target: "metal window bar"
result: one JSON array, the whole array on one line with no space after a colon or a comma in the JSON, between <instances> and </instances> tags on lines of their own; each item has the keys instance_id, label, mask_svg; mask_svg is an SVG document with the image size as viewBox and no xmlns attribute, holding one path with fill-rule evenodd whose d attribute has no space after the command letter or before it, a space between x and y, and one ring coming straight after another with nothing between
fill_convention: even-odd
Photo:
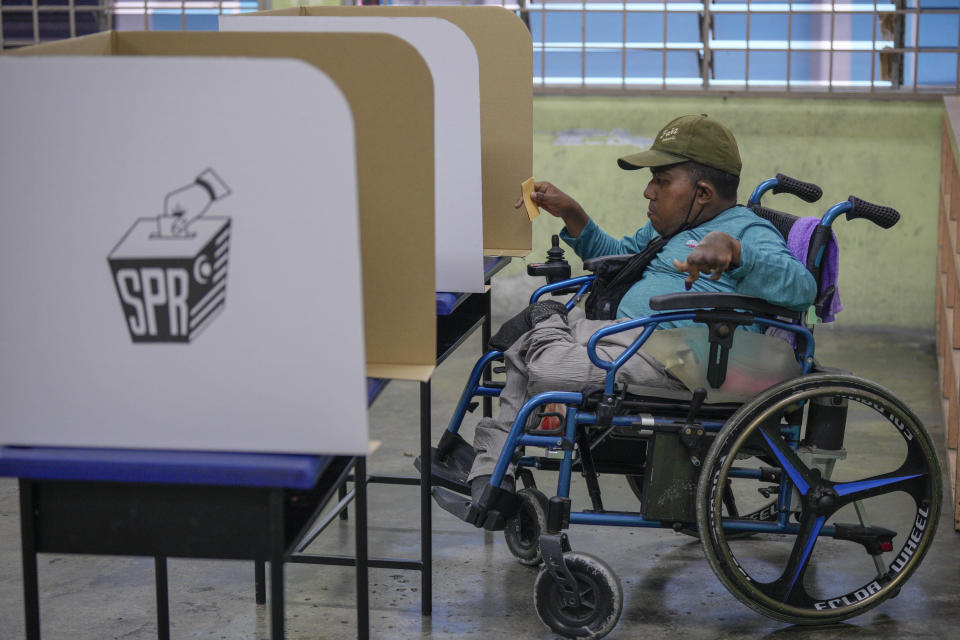
<instances>
[{"instance_id":1,"label":"metal window bar","mask_svg":"<svg viewBox=\"0 0 960 640\"><path fill-rule=\"evenodd\" d=\"M877 23L879 19L877 10L878 0L873 0L872 36L873 43L877 41ZM875 87L876 79L876 60L879 54L871 54L871 60L870 83L871 88Z\"/></svg>"},{"instance_id":2,"label":"metal window bar","mask_svg":"<svg viewBox=\"0 0 960 640\"><path fill-rule=\"evenodd\" d=\"M835 9L835 0L831 0L830 25L830 42L829 67L829 72L828 93L833 91L834 64L835 38L835 18L836 14Z\"/></svg>"},{"instance_id":3,"label":"metal window bar","mask_svg":"<svg viewBox=\"0 0 960 640\"><path fill-rule=\"evenodd\" d=\"M586 87L586 42L587 38L586 25L586 0L581 1L580 25L581 29L581 39L580 62L581 69L580 78L580 87Z\"/></svg>"},{"instance_id":4,"label":"metal window bar","mask_svg":"<svg viewBox=\"0 0 960 640\"><path fill-rule=\"evenodd\" d=\"M662 67L661 77L662 81L661 88L666 90L667 76L667 50L666 46L668 41L668 12L665 5L662 15L662 21L663 27L661 55Z\"/></svg>"},{"instance_id":5,"label":"metal window bar","mask_svg":"<svg viewBox=\"0 0 960 640\"><path fill-rule=\"evenodd\" d=\"M791 78L793 51L793 41L792 37L793 31L793 0L789 0L788 7L787 40L787 51L785 76L786 86L786 90L789 94L792 88Z\"/></svg>"},{"instance_id":6,"label":"metal window bar","mask_svg":"<svg viewBox=\"0 0 960 640\"><path fill-rule=\"evenodd\" d=\"M749 93L750 87L750 58L751 48L750 43L752 39L752 25L751 20L752 16L751 5L751 0L746 0L746 6L747 10L746 17L746 34L747 38L746 45L746 50L744 55L745 61L745 91Z\"/></svg>"},{"instance_id":7,"label":"metal window bar","mask_svg":"<svg viewBox=\"0 0 960 640\"><path fill-rule=\"evenodd\" d=\"M713 18L711 8L709 3L705 3L703 12L700 17L700 32L701 40L704 44L703 53L701 57L701 69L702 89L706 89L709 87L711 70L713 68L712 51L710 46L712 30Z\"/></svg>"},{"instance_id":8,"label":"metal window bar","mask_svg":"<svg viewBox=\"0 0 960 640\"><path fill-rule=\"evenodd\" d=\"M920 16L915 14L914 19L914 36L913 41L916 52L914 53L913 66L913 92L916 93L918 89L917 77L919 58L919 34ZM919 0L913 0L914 4L919 8Z\"/></svg>"},{"instance_id":9,"label":"metal window bar","mask_svg":"<svg viewBox=\"0 0 960 640\"><path fill-rule=\"evenodd\" d=\"M545 86L546 70L546 55L542 48L540 57L541 65L541 76L540 74L541 82L541 86ZM546 11L540 11L541 19L541 36L545 42L546 32Z\"/></svg>"},{"instance_id":10,"label":"metal window bar","mask_svg":"<svg viewBox=\"0 0 960 640\"><path fill-rule=\"evenodd\" d=\"M620 43L621 47L620 52L620 88L625 91L627 87L627 0L623 0L620 4L624 7L620 10Z\"/></svg>"}]
</instances>

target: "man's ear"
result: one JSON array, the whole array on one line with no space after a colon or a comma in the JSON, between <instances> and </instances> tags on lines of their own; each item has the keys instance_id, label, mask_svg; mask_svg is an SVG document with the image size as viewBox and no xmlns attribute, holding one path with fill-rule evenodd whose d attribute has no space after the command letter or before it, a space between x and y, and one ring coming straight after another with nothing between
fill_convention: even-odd
<instances>
[{"instance_id":1,"label":"man's ear","mask_svg":"<svg viewBox=\"0 0 960 640\"><path fill-rule=\"evenodd\" d=\"M696 201L702 205L708 204L714 201L717 197L717 193L714 185L704 180L699 180L695 186L695 193Z\"/></svg>"}]
</instances>

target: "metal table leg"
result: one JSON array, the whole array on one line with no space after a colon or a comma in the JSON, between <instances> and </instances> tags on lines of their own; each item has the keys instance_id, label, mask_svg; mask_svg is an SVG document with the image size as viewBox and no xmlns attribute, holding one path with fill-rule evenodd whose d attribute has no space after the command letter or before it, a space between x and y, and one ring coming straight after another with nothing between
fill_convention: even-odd
<instances>
[{"instance_id":1,"label":"metal table leg","mask_svg":"<svg viewBox=\"0 0 960 640\"><path fill-rule=\"evenodd\" d=\"M263 560L259 559L255 561L255 603L261 605L266 603L266 587L265 564Z\"/></svg>"},{"instance_id":2,"label":"metal table leg","mask_svg":"<svg viewBox=\"0 0 960 640\"><path fill-rule=\"evenodd\" d=\"M284 640L284 560L283 496L278 492L273 492L270 497L270 544L271 548L269 560L270 564L271 634L272 640Z\"/></svg>"},{"instance_id":3,"label":"metal table leg","mask_svg":"<svg viewBox=\"0 0 960 640\"><path fill-rule=\"evenodd\" d=\"M481 355L486 353L491 335L492 317L491 291L487 291L484 295L484 315L483 322L481 326ZM492 398L485 395L482 399L482 417L492 417ZM489 380L492 375L492 366L488 364L483 373L483 380Z\"/></svg>"},{"instance_id":4,"label":"metal table leg","mask_svg":"<svg viewBox=\"0 0 960 640\"><path fill-rule=\"evenodd\" d=\"M169 620L168 582L166 558L162 556L155 556L155 588L156 592L157 612L158 636L159 640L170 640Z\"/></svg>"},{"instance_id":5,"label":"metal table leg","mask_svg":"<svg viewBox=\"0 0 960 640\"><path fill-rule=\"evenodd\" d=\"M19 485L23 579L25 624L27 640L40 640L40 624L38 582L34 513L35 507L33 497L33 483L27 480L20 479Z\"/></svg>"},{"instance_id":6,"label":"metal table leg","mask_svg":"<svg viewBox=\"0 0 960 640\"><path fill-rule=\"evenodd\" d=\"M367 510L367 483L366 460L363 456L357 457L354 467L356 509L355 514L355 540L357 603L357 627L359 640L368 640L370 634L369 611L369 580Z\"/></svg>"},{"instance_id":7,"label":"metal table leg","mask_svg":"<svg viewBox=\"0 0 960 640\"><path fill-rule=\"evenodd\" d=\"M432 615L432 513L431 490L432 465L431 460L431 382L427 381L420 384L420 425L421 445L420 449L421 463L420 495L421 499L421 556L422 566L421 577L422 615L427 616Z\"/></svg>"}]
</instances>

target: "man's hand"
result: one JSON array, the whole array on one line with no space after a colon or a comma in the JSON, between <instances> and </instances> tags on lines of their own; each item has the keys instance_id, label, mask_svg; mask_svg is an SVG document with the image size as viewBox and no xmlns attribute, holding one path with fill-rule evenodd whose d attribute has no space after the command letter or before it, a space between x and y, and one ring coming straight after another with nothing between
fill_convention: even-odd
<instances>
[{"instance_id":1,"label":"man's hand","mask_svg":"<svg viewBox=\"0 0 960 640\"><path fill-rule=\"evenodd\" d=\"M685 286L688 291L694 282L700 277L701 273L708 274L711 280L718 280L727 268L739 266L741 246L739 241L726 233L719 231L714 231L707 234L703 239L690 253L684 262L673 260L676 270L689 273L685 281Z\"/></svg>"},{"instance_id":2,"label":"man's hand","mask_svg":"<svg viewBox=\"0 0 960 640\"><path fill-rule=\"evenodd\" d=\"M568 233L573 237L577 237L589 221L589 217L579 203L571 197L548 182L544 181L534 182L534 189L531 195L531 200L535 204L554 216L560 218L564 221ZM513 206L518 209L524 205L522 197Z\"/></svg>"}]
</instances>

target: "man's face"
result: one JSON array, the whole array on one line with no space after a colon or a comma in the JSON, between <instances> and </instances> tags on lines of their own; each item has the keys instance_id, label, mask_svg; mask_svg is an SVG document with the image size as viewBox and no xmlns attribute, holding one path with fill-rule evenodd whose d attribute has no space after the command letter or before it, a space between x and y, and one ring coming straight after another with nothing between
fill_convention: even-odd
<instances>
[{"instance_id":1,"label":"man's face","mask_svg":"<svg viewBox=\"0 0 960 640\"><path fill-rule=\"evenodd\" d=\"M654 229L662 236L675 232L686 219L688 215L694 216L697 211L691 211L691 206L695 197L695 187L686 168L682 165L674 165L667 168L651 168L652 177L644 192L644 197L649 200L648 217Z\"/></svg>"}]
</instances>

